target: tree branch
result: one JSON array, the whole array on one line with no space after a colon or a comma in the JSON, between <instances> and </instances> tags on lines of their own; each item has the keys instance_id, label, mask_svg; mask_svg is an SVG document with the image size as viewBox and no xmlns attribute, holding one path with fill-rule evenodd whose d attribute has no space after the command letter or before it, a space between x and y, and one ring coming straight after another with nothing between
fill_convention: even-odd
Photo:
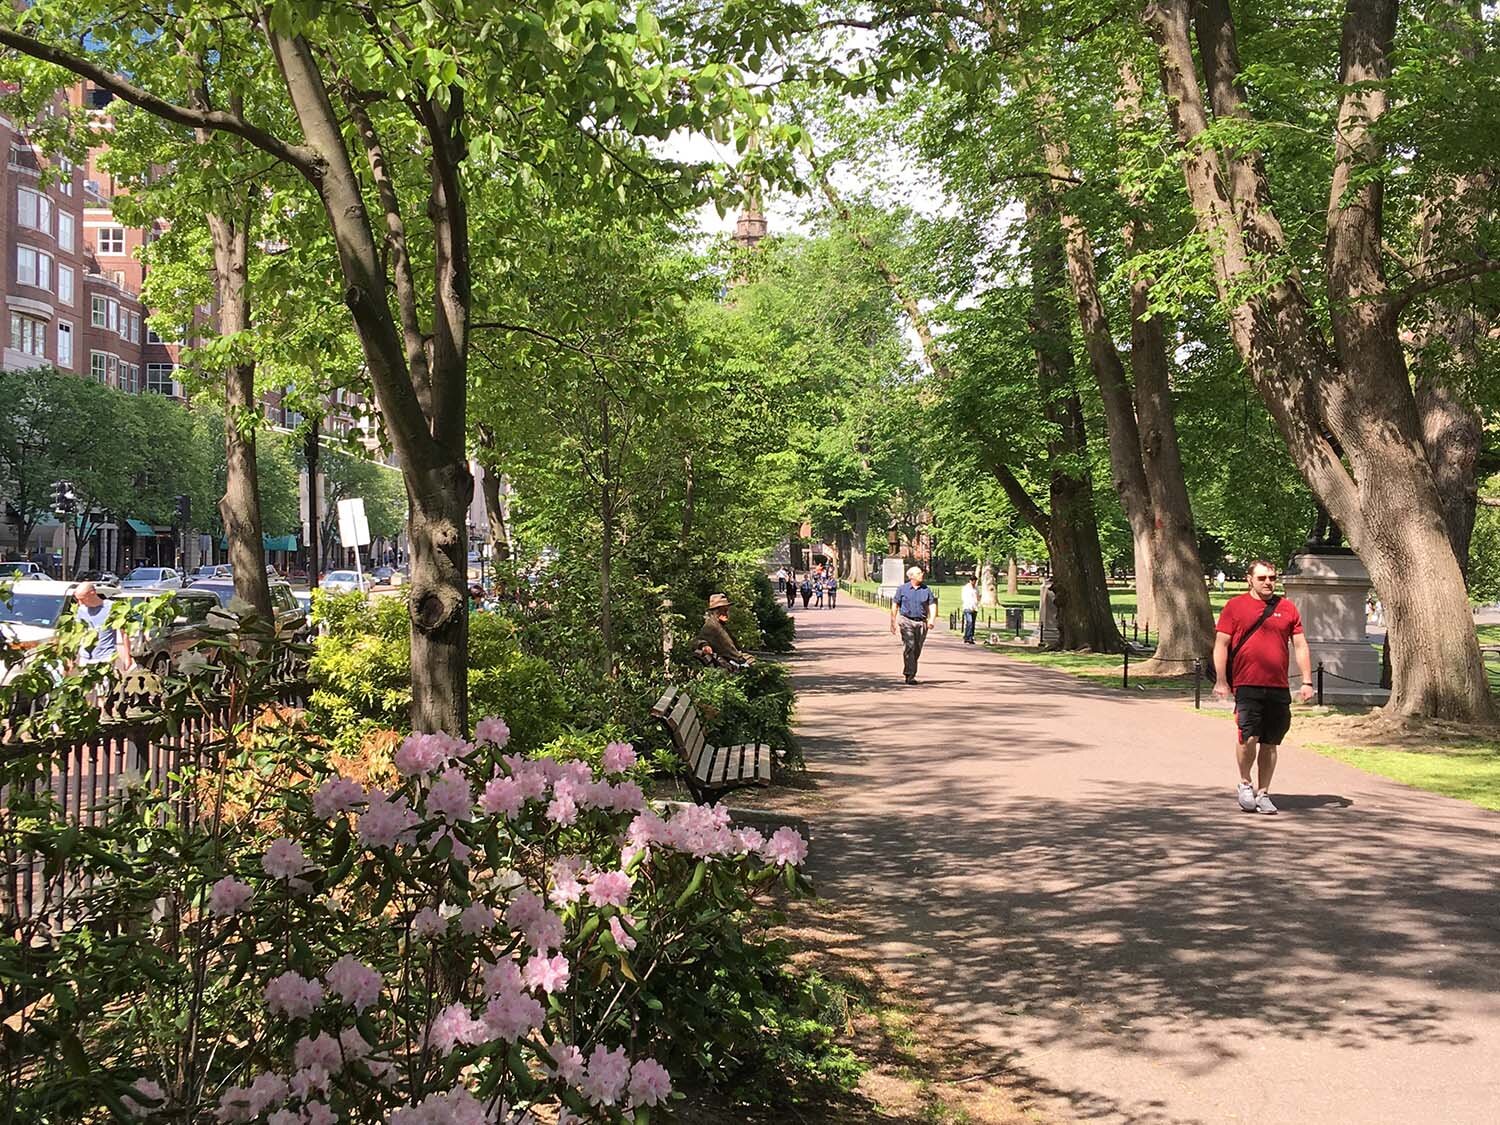
<instances>
[{"instance_id":1,"label":"tree branch","mask_svg":"<svg viewBox=\"0 0 1500 1125\"><path fill-rule=\"evenodd\" d=\"M26 55L63 68L102 87L121 99L156 116L185 127L209 129L238 135L261 150L292 166L310 179L316 179L321 173L321 161L312 149L298 145L291 145L236 115L218 110L194 109L176 104L149 92L126 79L64 49L5 28L0 28L0 44Z\"/></svg>"},{"instance_id":2,"label":"tree branch","mask_svg":"<svg viewBox=\"0 0 1500 1125\"><path fill-rule=\"evenodd\" d=\"M1500 259L1486 258L1460 264L1436 271L1413 281L1410 285L1387 296L1392 308L1392 315L1399 316L1410 303L1418 297L1449 284L1500 271Z\"/></svg>"}]
</instances>

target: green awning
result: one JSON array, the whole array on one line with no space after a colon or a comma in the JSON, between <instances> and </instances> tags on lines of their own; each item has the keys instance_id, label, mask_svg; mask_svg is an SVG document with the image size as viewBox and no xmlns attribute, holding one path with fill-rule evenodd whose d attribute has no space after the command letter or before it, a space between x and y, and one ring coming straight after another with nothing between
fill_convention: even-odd
<instances>
[{"instance_id":1,"label":"green awning","mask_svg":"<svg viewBox=\"0 0 1500 1125\"><path fill-rule=\"evenodd\" d=\"M295 551L299 550L299 538L296 533L279 536L263 535L263 550ZM220 542L221 549L228 550L228 541L226 537L221 537Z\"/></svg>"},{"instance_id":2,"label":"green awning","mask_svg":"<svg viewBox=\"0 0 1500 1125\"><path fill-rule=\"evenodd\" d=\"M135 519L129 518L126 523L136 535L145 537L154 538L157 534L151 525Z\"/></svg>"}]
</instances>

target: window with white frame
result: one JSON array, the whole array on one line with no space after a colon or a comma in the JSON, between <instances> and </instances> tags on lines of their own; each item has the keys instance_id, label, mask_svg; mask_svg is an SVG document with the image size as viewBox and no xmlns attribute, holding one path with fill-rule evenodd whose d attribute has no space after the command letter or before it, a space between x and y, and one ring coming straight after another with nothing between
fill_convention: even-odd
<instances>
[{"instance_id":1,"label":"window with white frame","mask_svg":"<svg viewBox=\"0 0 1500 1125\"><path fill-rule=\"evenodd\" d=\"M51 234L53 206L51 200L45 195L27 187L17 187L17 224L23 227Z\"/></svg>"},{"instance_id":2,"label":"window with white frame","mask_svg":"<svg viewBox=\"0 0 1500 1125\"><path fill-rule=\"evenodd\" d=\"M174 379L175 365L170 363L148 363L146 367L146 379L144 389L150 392L169 396L174 393Z\"/></svg>"},{"instance_id":3,"label":"window with white frame","mask_svg":"<svg viewBox=\"0 0 1500 1125\"><path fill-rule=\"evenodd\" d=\"M120 388L133 394L139 392L140 370L139 365L122 362L120 370Z\"/></svg>"},{"instance_id":4,"label":"window with white frame","mask_svg":"<svg viewBox=\"0 0 1500 1125\"><path fill-rule=\"evenodd\" d=\"M125 253L125 232L123 227L117 226L106 226L98 229L97 238L97 250L98 254L120 255Z\"/></svg>"},{"instance_id":5,"label":"window with white frame","mask_svg":"<svg viewBox=\"0 0 1500 1125\"><path fill-rule=\"evenodd\" d=\"M126 273L122 268L116 270L106 271L106 276L117 286L123 289L126 285Z\"/></svg>"},{"instance_id":6,"label":"window with white frame","mask_svg":"<svg viewBox=\"0 0 1500 1125\"><path fill-rule=\"evenodd\" d=\"M29 246L17 246L17 283L49 290L51 289L51 274L53 261L50 255Z\"/></svg>"},{"instance_id":7,"label":"window with white frame","mask_svg":"<svg viewBox=\"0 0 1500 1125\"><path fill-rule=\"evenodd\" d=\"M113 299L107 299L107 322L106 326L110 331L119 333L119 319L120 307L118 302Z\"/></svg>"},{"instance_id":8,"label":"window with white frame","mask_svg":"<svg viewBox=\"0 0 1500 1125\"><path fill-rule=\"evenodd\" d=\"M91 299L91 326L101 328L106 327L107 321L108 301L104 296L94 295Z\"/></svg>"},{"instance_id":9,"label":"window with white frame","mask_svg":"<svg viewBox=\"0 0 1500 1125\"><path fill-rule=\"evenodd\" d=\"M147 344L164 344L165 342L156 331L148 322L147 329Z\"/></svg>"},{"instance_id":10,"label":"window with white frame","mask_svg":"<svg viewBox=\"0 0 1500 1125\"><path fill-rule=\"evenodd\" d=\"M71 369L73 365L73 326L70 322L59 320L56 327L57 366Z\"/></svg>"},{"instance_id":11,"label":"window with white frame","mask_svg":"<svg viewBox=\"0 0 1500 1125\"><path fill-rule=\"evenodd\" d=\"M62 194L72 196L74 187L73 180L74 165L72 161L65 157L60 157L58 161L59 176L59 189ZM70 223L72 216L68 216Z\"/></svg>"},{"instance_id":12,"label":"window with white frame","mask_svg":"<svg viewBox=\"0 0 1500 1125\"><path fill-rule=\"evenodd\" d=\"M92 351L90 355L90 373L92 378L101 383L107 383L108 361L110 357L104 352Z\"/></svg>"},{"instance_id":13,"label":"window with white frame","mask_svg":"<svg viewBox=\"0 0 1500 1125\"><path fill-rule=\"evenodd\" d=\"M12 311L10 315L10 348L39 358L45 355L46 321L41 319Z\"/></svg>"},{"instance_id":14,"label":"window with white frame","mask_svg":"<svg viewBox=\"0 0 1500 1125\"><path fill-rule=\"evenodd\" d=\"M73 215L67 211L59 210L57 217L57 240L59 248L65 251L71 252L75 250L75 220ZM71 181L67 182L71 185Z\"/></svg>"},{"instance_id":15,"label":"window with white frame","mask_svg":"<svg viewBox=\"0 0 1500 1125\"><path fill-rule=\"evenodd\" d=\"M129 315L129 338L132 343L140 343L140 326L141 320L139 312L131 312Z\"/></svg>"},{"instance_id":16,"label":"window with white frame","mask_svg":"<svg viewBox=\"0 0 1500 1125\"><path fill-rule=\"evenodd\" d=\"M60 303L71 305L74 300L74 292L75 272L72 267L59 263L57 267L57 282L56 295Z\"/></svg>"}]
</instances>

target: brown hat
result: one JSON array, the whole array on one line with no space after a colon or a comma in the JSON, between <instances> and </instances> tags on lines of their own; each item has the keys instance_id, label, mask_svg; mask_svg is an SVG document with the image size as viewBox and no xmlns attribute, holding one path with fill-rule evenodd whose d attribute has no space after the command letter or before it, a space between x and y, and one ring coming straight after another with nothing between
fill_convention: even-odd
<instances>
[{"instance_id":1,"label":"brown hat","mask_svg":"<svg viewBox=\"0 0 1500 1125\"><path fill-rule=\"evenodd\" d=\"M708 600L708 609L712 610L723 608L729 608L730 602L727 596L722 593L713 593Z\"/></svg>"}]
</instances>

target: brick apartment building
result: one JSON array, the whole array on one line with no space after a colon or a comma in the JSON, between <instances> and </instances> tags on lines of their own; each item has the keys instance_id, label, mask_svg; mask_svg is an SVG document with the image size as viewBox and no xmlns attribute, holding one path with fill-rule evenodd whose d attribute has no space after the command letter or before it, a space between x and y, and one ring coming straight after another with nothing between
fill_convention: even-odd
<instances>
[{"instance_id":1,"label":"brick apartment building","mask_svg":"<svg viewBox=\"0 0 1500 1125\"><path fill-rule=\"evenodd\" d=\"M84 167L60 158L50 164L31 144L24 129L0 115L0 144L7 156L0 184L0 270L5 308L0 366L9 371L48 364L130 394L154 393L182 400L184 393L179 364L180 342L160 339L147 323L148 311L140 300L146 269L137 252L160 231L127 227L116 220L110 201L123 190L100 164L105 148L95 149ZM121 570L138 561L170 565L176 551L170 528L147 524L130 513L111 513L87 548L81 566ZM354 392L337 391L327 400L322 431L341 438L362 430L373 450L366 399ZM63 534L59 524L46 520L27 544L17 543L14 522L0 518L0 557L61 551ZM263 402L270 424L292 429L303 417L283 405L280 393L270 393ZM85 83L71 91L70 100L105 115L111 96ZM195 535L188 537L187 566L218 555L217 545ZM295 563L289 542L268 542L273 560L287 567ZM304 544L308 522L306 480L302 483Z\"/></svg>"}]
</instances>

